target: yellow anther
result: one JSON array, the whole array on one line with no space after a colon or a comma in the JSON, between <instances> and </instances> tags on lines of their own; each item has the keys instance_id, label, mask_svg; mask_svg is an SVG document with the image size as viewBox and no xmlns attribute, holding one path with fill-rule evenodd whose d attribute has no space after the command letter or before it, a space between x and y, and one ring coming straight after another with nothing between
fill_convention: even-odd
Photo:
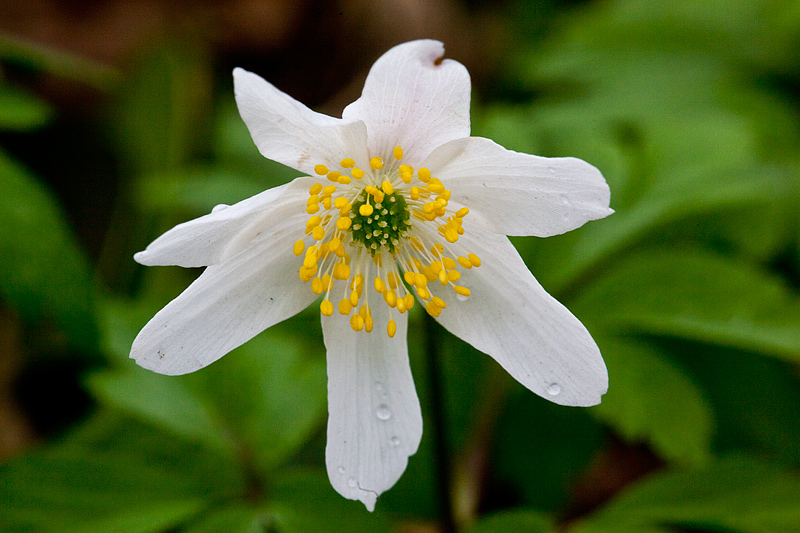
<instances>
[{"instance_id":1,"label":"yellow anther","mask_svg":"<svg viewBox=\"0 0 800 533\"><path fill-rule=\"evenodd\" d=\"M469 260L472 265L476 267L480 267L481 265L481 261L479 257L475 254L473 253L469 253L468 256Z\"/></svg>"},{"instance_id":2,"label":"yellow anther","mask_svg":"<svg viewBox=\"0 0 800 533\"><path fill-rule=\"evenodd\" d=\"M388 306L393 308L396 306L397 302L397 298L396 294L394 290L391 290L384 292L384 299Z\"/></svg>"},{"instance_id":3,"label":"yellow anther","mask_svg":"<svg viewBox=\"0 0 800 533\"><path fill-rule=\"evenodd\" d=\"M427 286L428 280L426 276L424 274L420 273L415 273L414 276L414 282L409 284L412 284L418 287L422 288Z\"/></svg>"},{"instance_id":4,"label":"yellow anther","mask_svg":"<svg viewBox=\"0 0 800 533\"><path fill-rule=\"evenodd\" d=\"M348 203L345 197L339 197L334 200L334 205L337 209L341 209L343 207Z\"/></svg>"},{"instance_id":5,"label":"yellow anther","mask_svg":"<svg viewBox=\"0 0 800 533\"><path fill-rule=\"evenodd\" d=\"M332 206L332 200L330 196L325 196L322 201L323 207L326 210L331 208Z\"/></svg>"},{"instance_id":6,"label":"yellow anther","mask_svg":"<svg viewBox=\"0 0 800 533\"><path fill-rule=\"evenodd\" d=\"M433 272L433 273L438 275L439 271L441 271L443 267L443 264L441 260L436 260L431 263L430 267Z\"/></svg>"},{"instance_id":7,"label":"yellow anther","mask_svg":"<svg viewBox=\"0 0 800 533\"><path fill-rule=\"evenodd\" d=\"M320 307L321 314L325 316L331 316L333 313L333 309L334 311L333 304L328 300L326 299L321 302Z\"/></svg>"},{"instance_id":8,"label":"yellow anther","mask_svg":"<svg viewBox=\"0 0 800 533\"><path fill-rule=\"evenodd\" d=\"M384 198L384 193L381 191L379 190L378 189L374 195L374 196L376 203L380 203L382 202Z\"/></svg>"},{"instance_id":9,"label":"yellow anther","mask_svg":"<svg viewBox=\"0 0 800 533\"><path fill-rule=\"evenodd\" d=\"M461 273L456 270L451 270L447 272L448 279L451 283L452 282L458 281L461 277Z\"/></svg>"},{"instance_id":10,"label":"yellow anther","mask_svg":"<svg viewBox=\"0 0 800 533\"><path fill-rule=\"evenodd\" d=\"M350 176L345 175L341 175L337 178L338 183L345 185L351 183L351 179Z\"/></svg>"},{"instance_id":11,"label":"yellow anther","mask_svg":"<svg viewBox=\"0 0 800 533\"><path fill-rule=\"evenodd\" d=\"M366 315L368 316L364 319L365 323L365 330L368 334L369 333L373 330L373 327L374 323L372 318L370 315Z\"/></svg>"},{"instance_id":12,"label":"yellow anther","mask_svg":"<svg viewBox=\"0 0 800 533\"><path fill-rule=\"evenodd\" d=\"M400 161L403 157L403 151L401 147L400 146L396 146L393 150L393 154L395 159Z\"/></svg>"},{"instance_id":13,"label":"yellow anther","mask_svg":"<svg viewBox=\"0 0 800 533\"><path fill-rule=\"evenodd\" d=\"M396 324L394 320L390 319L387 325L387 333L390 338L393 338L396 333L397 328Z\"/></svg>"},{"instance_id":14,"label":"yellow anther","mask_svg":"<svg viewBox=\"0 0 800 533\"><path fill-rule=\"evenodd\" d=\"M305 248L305 244L303 240L299 240L294 243L293 250L294 255L299 256L302 254Z\"/></svg>"},{"instance_id":15,"label":"yellow anther","mask_svg":"<svg viewBox=\"0 0 800 533\"><path fill-rule=\"evenodd\" d=\"M342 175L339 171L330 171L327 176L328 180L334 182L338 182L338 178Z\"/></svg>"},{"instance_id":16,"label":"yellow anther","mask_svg":"<svg viewBox=\"0 0 800 533\"><path fill-rule=\"evenodd\" d=\"M431 247L431 251L432 253L435 257L439 257L442 255L443 251L443 247L441 243L436 243Z\"/></svg>"},{"instance_id":17,"label":"yellow anther","mask_svg":"<svg viewBox=\"0 0 800 533\"><path fill-rule=\"evenodd\" d=\"M447 284L448 283L447 272L444 270L440 270L438 274L438 278L440 282L443 286Z\"/></svg>"},{"instance_id":18,"label":"yellow anther","mask_svg":"<svg viewBox=\"0 0 800 533\"><path fill-rule=\"evenodd\" d=\"M374 210L372 206L369 204L364 203L366 204L362 204L359 208L359 211L360 215L364 216L368 216L372 214Z\"/></svg>"},{"instance_id":19,"label":"yellow anther","mask_svg":"<svg viewBox=\"0 0 800 533\"><path fill-rule=\"evenodd\" d=\"M456 268L456 263L452 258L448 257L443 257L442 261L443 263L443 267L446 269L450 270Z\"/></svg>"},{"instance_id":20,"label":"yellow anther","mask_svg":"<svg viewBox=\"0 0 800 533\"><path fill-rule=\"evenodd\" d=\"M310 195L314 195L319 194L321 190L322 191L323 187L320 183L316 183L310 188L309 193Z\"/></svg>"},{"instance_id":21,"label":"yellow anther","mask_svg":"<svg viewBox=\"0 0 800 533\"><path fill-rule=\"evenodd\" d=\"M355 161L351 158L346 158L342 160L341 159L340 165L341 167L346 168L350 168L354 167L355 163Z\"/></svg>"},{"instance_id":22,"label":"yellow anther","mask_svg":"<svg viewBox=\"0 0 800 533\"><path fill-rule=\"evenodd\" d=\"M455 243L458 239L459 236L457 231L456 230L452 228L447 228L449 229L445 230L444 235L445 239L450 243Z\"/></svg>"},{"instance_id":23,"label":"yellow anther","mask_svg":"<svg viewBox=\"0 0 800 533\"><path fill-rule=\"evenodd\" d=\"M339 301L338 309L340 314L343 315L347 315L351 312L352 308L352 305L349 299L343 299Z\"/></svg>"},{"instance_id":24,"label":"yellow anther","mask_svg":"<svg viewBox=\"0 0 800 533\"><path fill-rule=\"evenodd\" d=\"M386 286L384 281L379 277L375 277L374 280L374 286L375 290L379 293L383 293L386 289Z\"/></svg>"},{"instance_id":25,"label":"yellow anther","mask_svg":"<svg viewBox=\"0 0 800 533\"><path fill-rule=\"evenodd\" d=\"M334 251L340 247L341 245L341 239L337 237L335 237L328 242L329 250Z\"/></svg>"},{"instance_id":26,"label":"yellow anther","mask_svg":"<svg viewBox=\"0 0 800 533\"><path fill-rule=\"evenodd\" d=\"M428 189L432 192L438 194L444 192L445 188L443 184L437 179L433 178L428 184Z\"/></svg>"},{"instance_id":27,"label":"yellow anther","mask_svg":"<svg viewBox=\"0 0 800 533\"><path fill-rule=\"evenodd\" d=\"M441 313L442 309L434 303L433 299L429 300L426 305L426 310L430 315L434 317L438 317Z\"/></svg>"},{"instance_id":28,"label":"yellow anther","mask_svg":"<svg viewBox=\"0 0 800 533\"><path fill-rule=\"evenodd\" d=\"M350 323L351 327L354 331L359 332L364 329L365 323L364 319L358 314L354 314L350 319Z\"/></svg>"},{"instance_id":29,"label":"yellow anther","mask_svg":"<svg viewBox=\"0 0 800 533\"><path fill-rule=\"evenodd\" d=\"M322 194L325 196L331 196L336 190L336 185L328 185L322 189Z\"/></svg>"},{"instance_id":30,"label":"yellow anther","mask_svg":"<svg viewBox=\"0 0 800 533\"><path fill-rule=\"evenodd\" d=\"M399 277L394 272L390 272L387 276L387 278L388 284L391 289L395 289L398 287L399 283Z\"/></svg>"},{"instance_id":31,"label":"yellow anther","mask_svg":"<svg viewBox=\"0 0 800 533\"><path fill-rule=\"evenodd\" d=\"M311 228L319 224L322 220L321 216L315 215L314 215L307 221L306 226L307 228Z\"/></svg>"},{"instance_id":32,"label":"yellow anther","mask_svg":"<svg viewBox=\"0 0 800 533\"><path fill-rule=\"evenodd\" d=\"M413 173L412 171L408 171L406 172L402 172L401 171L400 176L404 183L409 184L410 184L413 178Z\"/></svg>"},{"instance_id":33,"label":"yellow anther","mask_svg":"<svg viewBox=\"0 0 800 533\"><path fill-rule=\"evenodd\" d=\"M328 169L325 165L320 164L316 165L315 164L314 170L316 174L320 175L324 175L328 173Z\"/></svg>"},{"instance_id":34,"label":"yellow anther","mask_svg":"<svg viewBox=\"0 0 800 533\"><path fill-rule=\"evenodd\" d=\"M318 277L317 277L312 280L311 285L312 290L315 294L320 295L323 291L323 285L322 280Z\"/></svg>"},{"instance_id":35,"label":"yellow anther","mask_svg":"<svg viewBox=\"0 0 800 533\"><path fill-rule=\"evenodd\" d=\"M428 267L424 267L420 272L424 275L428 282L432 282L436 280L437 278L437 272L433 272L435 271L429 266Z\"/></svg>"},{"instance_id":36,"label":"yellow anther","mask_svg":"<svg viewBox=\"0 0 800 533\"><path fill-rule=\"evenodd\" d=\"M382 188L383 192L387 195L391 195L393 192L393 187L391 183L387 180L385 180L382 184Z\"/></svg>"},{"instance_id":37,"label":"yellow anther","mask_svg":"<svg viewBox=\"0 0 800 533\"><path fill-rule=\"evenodd\" d=\"M431 173L428 168L423 167L418 170L417 175L420 180L425 183L429 182L431 178Z\"/></svg>"},{"instance_id":38,"label":"yellow anther","mask_svg":"<svg viewBox=\"0 0 800 533\"><path fill-rule=\"evenodd\" d=\"M363 317L362 318L366 319L367 316L370 316L370 311L369 307L365 304L366 305L362 305L358 312L358 314Z\"/></svg>"},{"instance_id":39,"label":"yellow anther","mask_svg":"<svg viewBox=\"0 0 800 533\"><path fill-rule=\"evenodd\" d=\"M336 226L339 230L344 231L348 229L351 225L352 221L349 217L345 216L341 216L336 222Z\"/></svg>"},{"instance_id":40,"label":"yellow anther","mask_svg":"<svg viewBox=\"0 0 800 533\"><path fill-rule=\"evenodd\" d=\"M317 249L317 245L311 245L306 251L306 256L312 255L316 253Z\"/></svg>"},{"instance_id":41,"label":"yellow anther","mask_svg":"<svg viewBox=\"0 0 800 533\"><path fill-rule=\"evenodd\" d=\"M352 177L358 180L363 178L365 174L364 171L359 168L354 168L351 172Z\"/></svg>"},{"instance_id":42,"label":"yellow anther","mask_svg":"<svg viewBox=\"0 0 800 533\"><path fill-rule=\"evenodd\" d=\"M417 287L417 292L418 296L424 300L428 300L430 297L430 291L426 288L422 287L424 288Z\"/></svg>"},{"instance_id":43,"label":"yellow anther","mask_svg":"<svg viewBox=\"0 0 800 533\"><path fill-rule=\"evenodd\" d=\"M382 158L378 157L374 157L370 159L370 166L373 170L377 170L382 168L383 166L383 162Z\"/></svg>"},{"instance_id":44,"label":"yellow anther","mask_svg":"<svg viewBox=\"0 0 800 533\"><path fill-rule=\"evenodd\" d=\"M350 269L349 265L345 262L339 263L334 267L333 277L337 279L344 280L349 279L350 275Z\"/></svg>"},{"instance_id":45,"label":"yellow anther","mask_svg":"<svg viewBox=\"0 0 800 533\"><path fill-rule=\"evenodd\" d=\"M352 306L355 307L358 305L359 295L358 291L354 290L353 290L350 295L350 296L349 300Z\"/></svg>"},{"instance_id":46,"label":"yellow anther","mask_svg":"<svg viewBox=\"0 0 800 533\"><path fill-rule=\"evenodd\" d=\"M467 207L463 207L456 212L456 216L460 218L462 218L466 216L469 212L469 210Z\"/></svg>"},{"instance_id":47,"label":"yellow anther","mask_svg":"<svg viewBox=\"0 0 800 533\"><path fill-rule=\"evenodd\" d=\"M441 195L442 199L444 199L447 203L451 197L451 191L449 190L445 190Z\"/></svg>"},{"instance_id":48,"label":"yellow anther","mask_svg":"<svg viewBox=\"0 0 800 533\"><path fill-rule=\"evenodd\" d=\"M441 308L443 309L447 307L447 305L445 301L438 297L434 296L431 301L436 305Z\"/></svg>"},{"instance_id":49,"label":"yellow anther","mask_svg":"<svg viewBox=\"0 0 800 533\"><path fill-rule=\"evenodd\" d=\"M352 208L352 204L348 203L343 207L341 208L339 212L340 216L345 217L349 214Z\"/></svg>"},{"instance_id":50,"label":"yellow anther","mask_svg":"<svg viewBox=\"0 0 800 533\"><path fill-rule=\"evenodd\" d=\"M412 200L418 200L420 196L419 195L419 191L418 187L411 187L410 192L410 196Z\"/></svg>"},{"instance_id":51,"label":"yellow anther","mask_svg":"<svg viewBox=\"0 0 800 533\"><path fill-rule=\"evenodd\" d=\"M302 265L299 271L299 275L302 281L307 282L312 280L317 272L318 268L315 264L312 268L308 268Z\"/></svg>"},{"instance_id":52,"label":"yellow anther","mask_svg":"<svg viewBox=\"0 0 800 533\"><path fill-rule=\"evenodd\" d=\"M414 306L415 304L415 300L412 294L408 293L404 298L406 310L410 311Z\"/></svg>"},{"instance_id":53,"label":"yellow anther","mask_svg":"<svg viewBox=\"0 0 800 533\"><path fill-rule=\"evenodd\" d=\"M318 204L314 204L307 207L306 212L309 214L313 214L319 211L319 209L320 209Z\"/></svg>"},{"instance_id":54,"label":"yellow anther","mask_svg":"<svg viewBox=\"0 0 800 533\"><path fill-rule=\"evenodd\" d=\"M333 280L331 276L327 274L322 277L322 284L323 288L325 291L329 291L332 289L333 285Z\"/></svg>"},{"instance_id":55,"label":"yellow anther","mask_svg":"<svg viewBox=\"0 0 800 533\"><path fill-rule=\"evenodd\" d=\"M311 269L315 267L317 263L317 259L315 255L311 254L312 255L308 255L304 258L303 267L307 269Z\"/></svg>"},{"instance_id":56,"label":"yellow anther","mask_svg":"<svg viewBox=\"0 0 800 533\"><path fill-rule=\"evenodd\" d=\"M469 259L463 256L459 256L457 259L458 263L464 268L467 269L471 269L473 265L472 264Z\"/></svg>"},{"instance_id":57,"label":"yellow anther","mask_svg":"<svg viewBox=\"0 0 800 533\"><path fill-rule=\"evenodd\" d=\"M316 226L312 231L312 236L316 241L322 240L325 236L325 230L320 226Z\"/></svg>"},{"instance_id":58,"label":"yellow anther","mask_svg":"<svg viewBox=\"0 0 800 533\"><path fill-rule=\"evenodd\" d=\"M415 280L415 273L411 271L405 271L403 275L404 280L410 285L413 285Z\"/></svg>"},{"instance_id":59,"label":"yellow anther","mask_svg":"<svg viewBox=\"0 0 800 533\"><path fill-rule=\"evenodd\" d=\"M461 286L454 286L454 291L458 294L466 297L470 296L471 292L467 287Z\"/></svg>"},{"instance_id":60,"label":"yellow anther","mask_svg":"<svg viewBox=\"0 0 800 533\"><path fill-rule=\"evenodd\" d=\"M406 311L405 301L404 298L398 298L396 301L397 310L402 314Z\"/></svg>"},{"instance_id":61,"label":"yellow anther","mask_svg":"<svg viewBox=\"0 0 800 533\"><path fill-rule=\"evenodd\" d=\"M343 246L341 246L336 249L332 251L339 257L343 257L346 255L345 250Z\"/></svg>"},{"instance_id":62,"label":"yellow anther","mask_svg":"<svg viewBox=\"0 0 800 533\"><path fill-rule=\"evenodd\" d=\"M402 164L399 167L398 172L402 174L402 173L406 173L409 172L413 173L413 169L410 165Z\"/></svg>"}]
</instances>

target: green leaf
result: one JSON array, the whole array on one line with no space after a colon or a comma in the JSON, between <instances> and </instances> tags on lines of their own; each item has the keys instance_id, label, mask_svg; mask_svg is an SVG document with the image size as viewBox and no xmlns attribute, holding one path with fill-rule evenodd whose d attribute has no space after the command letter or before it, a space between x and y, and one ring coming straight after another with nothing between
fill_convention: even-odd
<instances>
[{"instance_id":1,"label":"green leaf","mask_svg":"<svg viewBox=\"0 0 800 533\"><path fill-rule=\"evenodd\" d=\"M581 310L581 316L611 331L632 332L680 337L757 351L791 360L800 359L800 300L777 278L754 268L707 252L690 250L678 251L656 249L635 254L623 259L583 292L573 308Z\"/></svg>"},{"instance_id":2,"label":"green leaf","mask_svg":"<svg viewBox=\"0 0 800 533\"><path fill-rule=\"evenodd\" d=\"M258 471L264 473L272 470L296 453L323 421L326 410L326 366L320 345L316 354L312 355L301 342L286 336L279 330L271 329L256 337L209 367L184 377L187 385L204 403L214 409L218 418L225 420L227 427L252 458Z\"/></svg>"},{"instance_id":3,"label":"green leaf","mask_svg":"<svg viewBox=\"0 0 800 533\"><path fill-rule=\"evenodd\" d=\"M742 458L730 458L697 470L675 470L658 473L628 488L619 496L588 519L591 528L585 531L617 531L625 531L624 527L654 525L673 525L712 530L729 530L749 533L800 532L800 476L769 465Z\"/></svg>"},{"instance_id":4,"label":"green leaf","mask_svg":"<svg viewBox=\"0 0 800 533\"><path fill-rule=\"evenodd\" d=\"M130 360L128 368L120 372L104 372L91 375L88 380L88 385L102 403L138 417L143 421L170 431L184 438L207 443L217 448L229 449L232 445L222 422L214 418L214 414L188 389L183 379L170 376L162 376L136 366Z\"/></svg>"},{"instance_id":5,"label":"green leaf","mask_svg":"<svg viewBox=\"0 0 800 533\"><path fill-rule=\"evenodd\" d=\"M269 491L266 510L269 514L270 524L278 533L302 533L312 531L337 531L360 532L390 531L389 526L381 510L381 503L379 498L376 512L368 513L361 502L344 499L332 489L325 473L314 470L298 469L281 473L275 477Z\"/></svg>"},{"instance_id":6,"label":"green leaf","mask_svg":"<svg viewBox=\"0 0 800 533\"><path fill-rule=\"evenodd\" d=\"M24 131L34 129L45 124L52 114L52 110L47 103L26 92L21 91L6 85L0 85L0 130Z\"/></svg>"},{"instance_id":7,"label":"green leaf","mask_svg":"<svg viewBox=\"0 0 800 533\"><path fill-rule=\"evenodd\" d=\"M266 513L255 508L241 504L214 510L198 517L184 529L184 533L264 533L269 520Z\"/></svg>"},{"instance_id":8,"label":"green leaf","mask_svg":"<svg viewBox=\"0 0 800 533\"><path fill-rule=\"evenodd\" d=\"M632 442L646 439L663 458L685 463L702 464L709 459L713 424L713 413L697 386L663 353L651 346L634 338L610 337L600 337L595 334L609 372L609 392L603 396L602 403L591 409L594 415L613 426L621 436Z\"/></svg>"},{"instance_id":9,"label":"green leaf","mask_svg":"<svg viewBox=\"0 0 800 533\"><path fill-rule=\"evenodd\" d=\"M94 319L95 288L87 260L67 225L57 204L48 191L21 167L0 151L0 255L0 292L5 300L17 308L23 315L32 319L43 317L54 318L68 335L70 340L75 346L87 351L96 351L97 329Z\"/></svg>"},{"instance_id":10,"label":"green leaf","mask_svg":"<svg viewBox=\"0 0 800 533\"><path fill-rule=\"evenodd\" d=\"M0 500L4 501L0 527L3 531L106 531L114 529L133 533L167 529L184 520L212 502L238 497L244 490L244 480L237 466L225 457L192 443L158 431L151 426L107 412L101 412L61 443L13 460L0 468Z\"/></svg>"},{"instance_id":11,"label":"green leaf","mask_svg":"<svg viewBox=\"0 0 800 533\"><path fill-rule=\"evenodd\" d=\"M494 533L502 531L512 531L530 533L547 533L556 531L555 524L552 518L548 515L538 512L526 510L513 510L495 513L488 516L483 517L478 521L464 530L464 533Z\"/></svg>"}]
</instances>

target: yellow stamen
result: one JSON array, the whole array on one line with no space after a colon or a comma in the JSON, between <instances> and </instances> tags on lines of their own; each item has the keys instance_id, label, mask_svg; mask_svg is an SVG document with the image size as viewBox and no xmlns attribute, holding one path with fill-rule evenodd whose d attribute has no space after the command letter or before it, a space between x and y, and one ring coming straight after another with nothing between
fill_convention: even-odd
<instances>
[{"instance_id":1,"label":"yellow stamen","mask_svg":"<svg viewBox=\"0 0 800 533\"><path fill-rule=\"evenodd\" d=\"M293 251L294 255L299 256L301 255L305 248L305 244L303 240L300 240L296 241L293 247Z\"/></svg>"},{"instance_id":2,"label":"yellow stamen","mask_svg":"<svg viewBox=\"0 0 800 533\"><path fill-rule=\"evenodd\" d=\"M352 309L352 305L349 299L342 299L339 303L338 308L340 315L349 315Z\"/></svg>"},{"instance_id":3,"label":"yellow stamen","mask_svg":"<svg viewBox=\"0 0 800 533\"><path fill-rule=\"evenodd\" d=\"M393 338L396 333L397 328L396 324L394 320L390 319L387 325L387 333L390 338Z\"/></svg>"},{"instance_id":4,"label":"yellow stamen","mask_svg":"<svg viewBox=\"0 0 800 533\"><path fill-rule=\"evenodd\" d=\"M344 168L351 168L355 166L355 162L353 159L349 158L345 158L340 162L340 166Z\"/></svg>"},{"instance_id":5,"label":"yellow stamen","mask_svg":"<svg viewBox=\"0 0 800 533\"><path fill-rule=\"evenodd\" d=\"M395 159L399 161L403 158L403 151L401 147L400 146L396 146L393 150L393 154Z\"/></svg>"},{"instance_id":6,"label":"yellow stamen","mask_svg":"<svg viewBox=\"0 0 800 533\"><path fill-rule=\"evenodd\" d=\"M328 169L325 165L319 164L314 167L314 169L315 173L319 175L324 175L328 173Z\"/></svg>"},{"instance_id":7,"label":"yellow stamen","mask_svg":"<svg viewBox=\"0 0 800 533\"><path fill-rule=\"evenodd\" d=\"M330 301L326 299L321 302L320 307L321 314L325 316L331 316L333 313L333 309L334 311L333 305Z\"/></svg>"},{"instance_id":8,"label":"yellow stamen","mask_svg":"<svg viewBox=\"0 0 800 533\"><path fill-rule=\"evenodd\" d=\"M373 170L377 170L382 168L384 163L383 162L382 158L378 157L374 157L370 159L370 166Z\"/></svg>"}]
</instances>

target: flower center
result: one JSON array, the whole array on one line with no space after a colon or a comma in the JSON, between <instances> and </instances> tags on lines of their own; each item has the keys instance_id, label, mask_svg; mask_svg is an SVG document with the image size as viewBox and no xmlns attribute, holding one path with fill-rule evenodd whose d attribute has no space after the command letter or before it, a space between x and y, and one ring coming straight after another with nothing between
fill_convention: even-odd
<instances>
[{"instance_id":1,"label":"flower center","mask_svg":"<svg viewBox=\"0 0 800 533\"><path fill-rule=\"evenodd\" d=\"M393 150L393 161L386 167L382 158L374 157L369 161L369 172L357 167L353 158L340 161L341 170L330 170L324 165L316 165L315 172L320 178L326 177L330 184L316 183L310 188L306 211L311 216L306 225L306 236L295 243L293 249L296 256L305 255L298 274L304 282L310 282L314 294L326 293L320 307L323 316L331 316L335 310L330 296L342 290L337 309L341 315L349 315L352 330L372 332L373 324L365 283L370 284L391 309L386 333L392 338L397 330L391 315L393 310L403 313L413 308L415 301L412 290L425 302L426 311L435 317L448 305L442 298L432 295L428 283L438 283L443 287L449 286L462 298L469 297L470 289L454 284L462 277L458 267L469 269L480 266L480 260L475 254L466 252L456 243L464 232L462 221L469 211L465 206L455 212L447 207L451 192L425 168L415 169L399 163L404 155L400 146ZM309 236L315 243L305 248ZM350 282L337 287L336 281Z\"/></svg>"}]
</instances>

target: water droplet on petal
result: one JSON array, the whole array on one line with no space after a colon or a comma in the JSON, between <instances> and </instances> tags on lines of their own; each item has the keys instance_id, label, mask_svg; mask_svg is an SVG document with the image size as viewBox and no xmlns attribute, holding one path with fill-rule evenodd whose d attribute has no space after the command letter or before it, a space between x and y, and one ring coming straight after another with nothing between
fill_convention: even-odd
<instances>
[{"instance_id":1,"label":"water droplet on petal","mask_svg":"<svg viewBox=\"0 0 800 533\"><path fill-rule=\"evenodd\" d=\"M456 293L456 299L460 301L466 301L468 298L469 297Z\"/></svg>"},{"instance_id":2,"label":"water droplet on petal","mask_svg":"<svg viewBox=\"0 0 800 533\"><path fill-rule=\"evenodd\" d=\"M339 466L337 469L337 470L340 474L344 474L345 472L345 468L343 466Z\"/></svg>"},{"instance_id":3,"label":"water droplet on petal","mask_svg":"<svg viewBox=\"0 0 800 533\"><path fill-rule=\"evenodd\" d=\"M348 480L348 486L352 488L356 487L357 483L357 481L355 477L350 477Z\"/></svg>"},{"instance_id":4,"label":"water droplet on petal","mask_svg":"<svg viewBox=\"0 0 800 533\"><path fill-rule=\"evenodd\" d=\"M562 194L558 196L561 203L568 206L571 205L571 202L568 196L564 194Z\"/></svg>"},{"instance_id":5,"label":"water droplet on petal","mask_svg":"<svg viewBox=\"0 0 800 533\"><path fill-rule=\"evenodd\" d=\"M227 204L219 204L212 208L212 213L215 213L223 210L229 207L229 205Z\"/></svg>"},{"instance_id":6,"label":"water droplet on petal","mask_svg":"<svg viewBox=\"0 0 800 533\"><path fill-rule=\"evenodd\" d=\"M556 173L556 169L553 167L549 167L548 169L551 174L555 174Z\"/></svg>"},{"instance_id":7,"label":"water droplet on petal","mask_svg":"<svg viewBox=\"0 0 800 533\"><path fill-rule=\"evenodd\" d=\"M556 396L561 393L561 387L560 385L556 383L552 383L547 387L546 391L549 395Z\"/></svg>"},{"instance_id":8,"label":"water droplet on petal","mask_svg":"<svg viewBox=\"0 0 800 533\"><path fill-rule=\"evenodd\" d=\"M399 446L401 441L400 440L398 437L395 436L390 439L390 444L394 447L395 447Z\"/></svg>"},{"instance_id":9,"label":"water droplet on petal","mask_svg":"<svg viewBox=\"0 0 800 533\"><path fill-rule=\"evenodd\" d=\"M377 417L381 420L388 420L390 419L392 415L390 410L388 406L384 405L380 405L376 413Z\"/></svg>"}]
</instances>

